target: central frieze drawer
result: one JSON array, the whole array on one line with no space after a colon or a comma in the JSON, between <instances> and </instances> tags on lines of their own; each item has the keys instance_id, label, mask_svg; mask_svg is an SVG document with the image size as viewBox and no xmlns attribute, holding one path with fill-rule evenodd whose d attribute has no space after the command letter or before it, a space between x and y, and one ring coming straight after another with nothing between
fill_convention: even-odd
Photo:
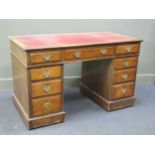
<instances>
[{"instance_id":1,"label":"central frieze drawer","mask_svg":"<svg viewBox=\"0 0 155 155\"><path fill-rule=\"evenodd\" d=\"M46 95L54 94L62 92L61 91L61 80L59 79L55 80L54 80L43 82L36 82L31 84L32 93L32 97L40 97Z\"/></svg>"},{"instance_id":2,"label":"central frieze drawer","mask_svg":"<svg viewBox=\"0 0 155 155\"><path fill-rule=\"evenodd\" d=\"M30 73L31 71L31 79L32 81L37 80L44 80L52 78L60 78L62 74L62 66L54 66L50 67L44 67L32 69L31 69Z\"/></svg>"},{"instance_id":3,"label":"central frieze drawer","mask_svg":"<svg viewBox=\"0 0 155 155\"><path fill-rule=\"evenodd\" d=\"M113 47L101 47L97 48L89 48L73 49L69 49L64 51L64 59L67 61L71 61L76 60L96 58L113 57L115 54L115 48Z\"/></svg>"}]
</instances>

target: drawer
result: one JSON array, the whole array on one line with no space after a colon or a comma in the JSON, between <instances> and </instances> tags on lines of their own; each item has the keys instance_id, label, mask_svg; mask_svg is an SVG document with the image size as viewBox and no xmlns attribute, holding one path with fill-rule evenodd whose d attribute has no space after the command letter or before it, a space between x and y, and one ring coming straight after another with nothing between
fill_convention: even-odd
<instances>
[{"instance_id":1,"label":"drawer","mask_svg":"<svg viewBox=\"0 0 155 155\"><path fill-rule=\"evenodd\" d=\"M32 108L33 116L43 115L45 114L59 112L62 110L61 96L60 95L56 95L54 96L41 98L39 99L33 99L32 102Z\"/></svg>"},{"instance_id":2,"label":"drawer","mask_svg":"<svg viewBox=\"0 0 155 155\"><path fill-rule=\"evenodd\" d=\"M134 83L129 83L125 84L118 84L113 86L112 91L112 99L115 100L113 99L118 99L126 97L133 96L134 90Z\"/></svg>"},{"instance_id":3,"label":"drawer","mask_svg":"<svg viewBox=\"0 0 155 155\"><path fill-rule=\"evenodd\" d=\"M134 81L135 80L136 70L137 69L129 69L125 70L117 71L114 72L113 83L118 83L125 82Z\"/></svg>"},{"instance_id":4,"label":"drawer","mask_svg":"<svg viewBox=\"0 0 155 155\"><path fill-rule=\"evenodd\" d=\"M90 48L78 49L74 49L66 50L64 53L64 59L68 61L68 60L70 61L74 60L89 59L107 57L111 57L109 56L113 57L115 53L115 48L113 47L104 47L102 48Z\"/></svg>"},{"instance_id":5,"label":"drawer","mask_svg":"<svg viewBox=\"0 0 155 155\"><path fill-rule=\"evenodd\" d=\"M52 51L45 51L47 52L43 51L41 52L34 52L29 55L30 57L30 63L32 64L47 63L55 62L63 60L62 59L62 53L59 51L56 52Z\"/></svg>"},{"instance_id":6,"label":"drawer","mask_svg":"<svg viewBox=\"0 0 155 155\"><path fill-rule=\"evenodd\" d=\"M138 58L136 57L133 57L129 58L120 58L114 59L114 68L117 69L123 69L127 68L136 67L137 66L137 62Z\"/></svg>"},{"instance_id":7,"label":"drawer","mask_svg":"<svg viewBox=\"0 0 155 155\"><path fill-rule=\"evenodd\" d=\"M36 82L31 84L32 93L32 97L37 97L47 95L58 93L62 92L61 91L61 80L59 79L55 80L54 80L43 82Z\"/></svg>"},{"instance_id":8,"label":"drawer","mask_svg":"<svg viewBox=\"0 0 155 155\"><path fill-rule=\"evenodd\" d=\"M123 54L134 54L135 52L135 54L139 52L139 47L141 47L137 44L135 45L125 45L117 46L116 49L116 54L120 55Z\"/></svg>"},{"instance_id":9,"label":"drawer","mask_svg":"<svg viewBox=\"0 0 155 155\"><path fill-rule=\"evenodd\" d=\"M31 71L31 78L32 82L34 80L42 80L52 78L57 78L61 77L62 71L62 67L60 66L54 66L50 67L44 67L35 69L31 69L30 73Z\"/></svg>"}]
</instances>

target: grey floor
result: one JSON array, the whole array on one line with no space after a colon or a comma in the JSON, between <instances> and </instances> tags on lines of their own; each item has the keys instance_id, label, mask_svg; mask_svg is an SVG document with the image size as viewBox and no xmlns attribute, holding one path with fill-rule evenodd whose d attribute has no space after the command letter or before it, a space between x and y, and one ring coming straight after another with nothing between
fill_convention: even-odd
<instances>
[{"instance_id":1,"label":"grey floor","mask_svg":"<svg viewBox=\"0 0 155 155\"><path fill-rule=\"evenodd\" d=\"M62 134L60 135L67 134L114 134L155 134L155 86L141 86L136 88L136 93L135 95L137 99L135 105L135 106L109 112L106 111L96 104L93 101L81 94L78 88L69 88L65 89L65 109L67 113L66 121L62 123L35 129L31 130L27 130L12 102L11 91L0 92L0 134L24 134L28 135L29 134L33 134L37 135L39 134L43 135L52 134Z\"/></svg>"}]
</instances>

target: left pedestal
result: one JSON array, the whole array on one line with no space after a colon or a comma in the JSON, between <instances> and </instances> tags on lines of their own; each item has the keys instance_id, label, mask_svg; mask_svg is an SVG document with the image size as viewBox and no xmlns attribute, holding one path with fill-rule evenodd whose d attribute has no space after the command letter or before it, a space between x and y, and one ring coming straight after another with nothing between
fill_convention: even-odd
<instances>
[{"instance_id":1,"label":"left pedestal","mask_svg":"<svg viewBox=\"0 0 155 155\"><path fill-rule=\"evenodd\" d=\"M25 51L19 48L15 45L11 44L12 69L13 71L13 100L26 125L30 129L35 128L52 124L56 123L63 122L65 118L65 115L63 103L63 64L50 63L54 60L52 58L58 59L58 51L57 53L46 51L41 53L35 52L29 53L29 54ZM41 64L40 61L44 61ZM48 56L50 59L47 59ZM37 53L37 58L36 56Z\"/></svg>"}]
</instances>

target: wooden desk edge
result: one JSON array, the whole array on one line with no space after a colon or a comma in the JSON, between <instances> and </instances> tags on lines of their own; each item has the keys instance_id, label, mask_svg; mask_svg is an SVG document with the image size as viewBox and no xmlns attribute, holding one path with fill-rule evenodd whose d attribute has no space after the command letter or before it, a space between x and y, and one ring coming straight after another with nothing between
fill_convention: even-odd
<instances>
[{"instance_id":1,"label":"wooden desk edge","mask_svg":"<svg viewBox=\"0 0 155 155\"><path fill-rule=\"evenodd\" d=\"M11 43L12 42L14 43L22 49L26 51L27 52L34 50L42 50L53 49L74 48L82 47L97 46L104 46L113 44L130 43L140 43L144 41L141 39L135 39L127 41L110 42L108 43L95 43L79 44L74 44L66 45L62 46L64 45L54 46L40 46L32 48L29 48L27 47L14 36L10 36L8 37Z\"/></svg>"}]
</instances>

